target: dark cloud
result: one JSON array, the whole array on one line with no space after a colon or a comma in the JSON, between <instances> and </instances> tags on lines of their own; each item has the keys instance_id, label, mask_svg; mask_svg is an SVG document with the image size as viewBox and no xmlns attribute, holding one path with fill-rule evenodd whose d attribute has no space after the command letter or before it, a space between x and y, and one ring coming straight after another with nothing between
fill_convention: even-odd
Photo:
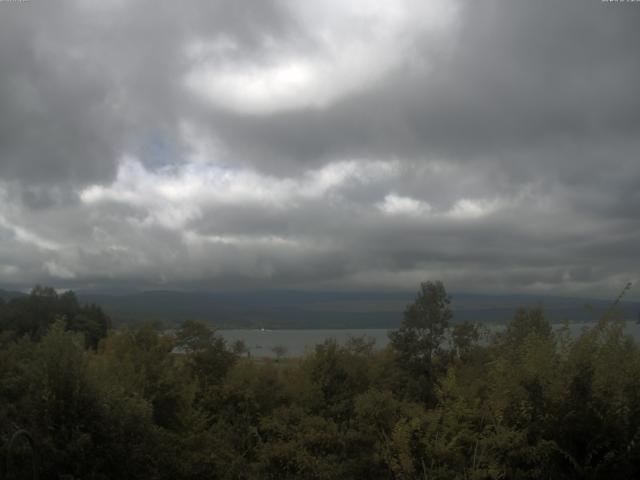
<instances>
[{"instance_id":1,"label":"dark cloud","mask_svg":"<svg viewBox=\"0 0 640 480\"><path fill-rule=\"evenodd\" d=\"M390 73L383 81L324 110L308 109L255 118L219 113L212 120L212 129L222 133L232 146L255 160L259 168L267 168L266 159L272 158L274 162L322 162L335 156L364 155L384 155L408 157L439 155L451 160L475 160L488 156L493 163L498 157L513 165L512 156L547 148L549 153L574 145L590 147L633 139L640 126L638 96L634 94L640 75L640 64L635 60L640 10L623 6L617 9L598 1L584 2L522 2L512 5L495 2L467 2L462 6L458 37L451 46L435 49L430 45L417 50L433 68L425 71L402 68ZM575 165L576 160L559 151L565 161ZM557 156L547 163L564 163Z\"/></svg>"},{"instance_id":2,"label":"dark cloud","mask_svg":"<svg viewBox=\"0 0 640 480\"><path fill-rule=\"evenodd\" d=\"M535 291L608 295L638 275L634 249L640 236L640 162L639 30L640 8L634 4L574 1L424 3L402 0L374 8L364 0L303 5L292 1L139 2L77 0L0 4L0 283L24 286L38 281L73 286L109 284L182 287L253 286L327 288L409 288L423 278L442 278L458 290Z\"/></svg>"},{"instance_id":3,"label":"dark cloud","mask_svg":"<svg viewBox=\"0 0 640 480\"><path fill-rule=\"evenodd\" d=\"M189 102L179 81L187 65L184 56L188 41L209 36L228 34L248 50L265 35L272 35L287 28L287 14L273 2L215 2L193 1L177 4L142 1L130 5L117 1L99 2L76 0L57 2L28 2L22 5L3 5L0 17L0 63L3 67L0 77L0 172L3 177L38 183L69 182L73 184L107 180L113 176L118 159L124 150L145 147L155 135L162 135L167 141L179 143L178 124L188 114Z\"/></svg>"}]
</instances>

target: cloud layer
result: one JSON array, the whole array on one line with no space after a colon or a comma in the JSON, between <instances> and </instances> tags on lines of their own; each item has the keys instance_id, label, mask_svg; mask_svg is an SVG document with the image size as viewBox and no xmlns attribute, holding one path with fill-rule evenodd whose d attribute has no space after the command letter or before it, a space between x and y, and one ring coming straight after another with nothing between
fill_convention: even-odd
<instances>
[{"instance_id":1,"label":"cloud layer","mask_svg":"<svg viewBox=\"0 0 640 480\"><path fill-rule=\"evenodd\" d=\"M21 288L39 282L72 287L125 285L147 288L218 288L413 289L423 279L443 279L452 290L555 293L610 296L639 277L640 203L640 58L638 54L640 5L591 1L488 2L395 0L379 5L364 0L313 2L287 0L187 2L69 0L49 2L0 2L0 285Z\"/></svg>"}]
</instances>

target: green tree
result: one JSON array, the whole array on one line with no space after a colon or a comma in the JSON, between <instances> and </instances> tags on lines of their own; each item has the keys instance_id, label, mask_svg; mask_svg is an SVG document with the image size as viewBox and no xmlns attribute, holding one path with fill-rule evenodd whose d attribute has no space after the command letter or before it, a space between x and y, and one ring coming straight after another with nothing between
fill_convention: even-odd
<instances>
[{"instance_id":1,"label":"green tree","mask_svg":"<svg viewBox=\"0 0 640 480\"><path fill-rule=\"evenodd\" d=\"M464 322L455 325L452 329L451 336L454 351L458 358L465 359L469 354L471 350L477 343L480 337L480 333L477 325L469 322Z\"/></svg>"},{"instance_id":2,"label":"green tree","mask_svg":"<svg viewBox=\"0 0 640 480\"><path fill-rule=\"evenodd\" d=\"M452 313L449 307L451 300L445 289L444 285L439 281L434 282L428 281L421 284L416 300L406 307L403 320L400 329L389 334L392 348L397 352L399 364L410 374L411 393L429 402L434 400L434 384L436 375L441 359L436 358L441 351Z\"/></svg>"},{"instance_id":3,"label":"green tree","mask_svg":"<svg viewBox=\"0 0 640 480\"><path fill-rule=\"evenodd\" d=\"M198 321L189 320L182 323L176 334L175 344L186 356L187 364L199 382L201 390L205 391L211 386L219 384L238 358L237 354L227 348L225 340L206 324Z\"/></svg>"},{"instance_id":4,"label":"green tree","mask_svg":"<svg viewBox=\"0 0 640 480\"><path fill-rule=\"evenodd\" d=\"M534 335L540 336L546 338L550 338L552 334L552 329L550 323L545 317L544 313L541 307L529 308L518 308L513 319L507 326L506 330L501 336L504 343L510 345L520 345L528 335Z\"/></svg>"},{"instance_id":5,"label":"green tree","mask_svg":"<svg viewBox=\"0 0 640 480\"><path fill-rule=\"evenodd\" d=\"M0 330L11 333L14 337L27 336L34 340L39 340L45 335L53 323L61 319L68 330L84 334L86 344L95 349L101 339L105 338L110 327L110 319L98 305L81 305L74 293L70 290L59 295L54 288L36 285L28 296L14 298L5 304L0 306Z\"/></svg>"},{"instance_id":6,"label":"green tree","mask_svg":"<svg viewBox=\"0 0 640 480\"><path fill-rule=\"evenodd\" d=\"M354 352L347 347L340 346L334 339L328 339L322 344L317 345L314 352L306 356L302 362L301 367L304 378L302 385L307 389L303 394L308 401L308 405L313 411L338 420L344 420L353 416L354 398L368 388L370 383L367 357Z\"/></svg>"}]
</instances>

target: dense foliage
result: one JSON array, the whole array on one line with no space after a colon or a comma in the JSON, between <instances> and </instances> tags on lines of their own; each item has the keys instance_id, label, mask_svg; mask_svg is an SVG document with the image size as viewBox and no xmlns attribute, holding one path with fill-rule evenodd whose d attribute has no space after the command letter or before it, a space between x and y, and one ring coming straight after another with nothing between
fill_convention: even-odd
<instances>
[{"instance_id":1,"label":"dense foliage","mask_svg":"<svg viewBox=\"0 0 640 480\"><path fill-rule=\"evenodd\" d=\"M110 321L107 315L97 305L81 305L73 292L69 291L59 294L51 287L36 286L28 296L13 298L6 302L0 297L0 330L6 336L17 338L24 336L36 341L46 334L53 323L58 320L64 324L66 329L82 333L87 346L95 349L100 339L106 336L110 325Z\"/></svg>"},{"instance_id":2,"label":"dense foliage","mask_svg":"<svg viewBox=\"0 0 640 480\"><path fill-rule=\"evenodd\" d=\"M503 333L490 335L469 324L452 324L448 296L441 283L424 283L415 302L407 307L401 329L391 334L390 347L379 352L367 338L354 338L344 346L328 340L300 359L259 360L245 357L241 344L230 348L217 333L199 322L185 322L177 332L160 332L149 326L107 332L104 314L94 307L79 307L71 295L40 289L25 299L0 305L0 443L5 445L12 432L23 427L33 433L41 460L42 478L111 479L478 479L501 478L515 479L640 478L640 349L623 331L623 325L610 315L577 338L569 336L568 329L553 330L539 309L519 310Z\"/></svg>"}]
</instances>

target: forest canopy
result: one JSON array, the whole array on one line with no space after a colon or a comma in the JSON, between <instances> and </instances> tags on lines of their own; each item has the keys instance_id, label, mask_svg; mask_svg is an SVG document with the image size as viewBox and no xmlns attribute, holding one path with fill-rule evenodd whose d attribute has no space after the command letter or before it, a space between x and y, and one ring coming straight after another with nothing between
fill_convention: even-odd
<instances>
[{"instance_id":1,"label":"forest canopy","mask_svg":"<svg viewBox=\"0 0 640 480\"><path fill-rule=\"evenodd\" d=\"M368 338L353 338L343 346L329 339L300 358L248 359L240 345L229 345L210 325L186 320L177 331L164 332L148 326L110 330L109 319L99 307L80 305L74 294L37 286L28 296L0 302L0 447L6 446L15 432L23 428L32 435L41 478L116 479L439 479L636 478L640 473L640 352L636 343L624 333L624 324L612 312L578 336L569 335L569 328L552 328L541 309L519 309L505 330L493 334L471 323L456 323L449 308L451 299L441 282L425 282L405 311L400 328L390 333L390 345L380 350ZM31 455L26 447L1 464L15 472L29 463Z\"/></svg>"}]
</instances>

